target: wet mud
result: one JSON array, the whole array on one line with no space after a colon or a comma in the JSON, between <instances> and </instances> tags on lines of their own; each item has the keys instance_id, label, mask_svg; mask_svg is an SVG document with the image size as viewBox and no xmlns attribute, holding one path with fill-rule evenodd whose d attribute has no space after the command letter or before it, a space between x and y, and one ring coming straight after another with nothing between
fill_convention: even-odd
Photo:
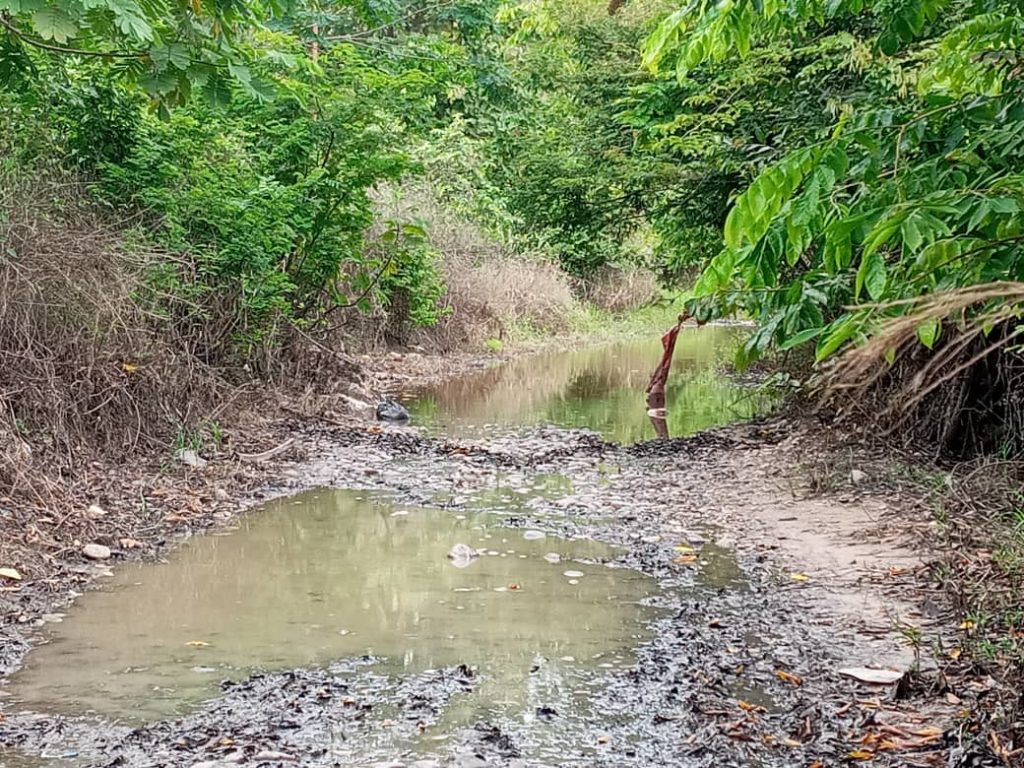
<instances>
[{"instance_id":1,"label":"wet mud","mask_svg":"<svg viewBox=\"0 0 1024 768\"><path fill-rule=\"evenodd\" d=\"M575 697L558 697L556 689L526 717L488 718L454 729L438 730L447 710L472 701L486 671L457 666L405 675L383 670L373 658L342 660L327 668L302 668L226 683L218 695L189 715L133 728L82 717L12 712L0 724L0 760L21 768L14 755L66 757L44 765L105 766L187 766L209 768L220 765L407 766L411 768L511 766L830 766L871 759L874 766L980 765L955 729L956 710L969 696L934 675L917 672L903 635L890 625L884 633L859 621L861 610L838 604L808 552L772 539L768 513L788 520L785 497L767 499L762 484L794 426L778 419L622 448L586 431L539 428L481 439L431 438L412 428L360 427L334 429L320 438L321 458L297 468L273 494L289 494L315 486L387 492L395 501L459 514L484 507L500 515L504 524L567 539L586 538L620 547L607 566L635 570L657 580L659 591L649 601L657 613L626 667L595 668ZM867 685L840 674L839 669L871 659L907 672L895 685ZM524 673L542 680L547 659L540 659ZM882 605L887 589L875 586L871 601ZM915 622L927 636L932 627L918 615ZM864 594L864 583L851 581L846 587Z\"/></svg>"}]
</instances>

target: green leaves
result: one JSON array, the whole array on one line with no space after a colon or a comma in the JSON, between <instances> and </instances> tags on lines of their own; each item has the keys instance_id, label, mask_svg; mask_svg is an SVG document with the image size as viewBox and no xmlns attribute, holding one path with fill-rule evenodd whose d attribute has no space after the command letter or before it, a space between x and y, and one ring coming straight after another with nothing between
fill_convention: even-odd
<instances>
[{"instance_id":1,"label":"green leaves","mask_svg":"<svg viewBox=\"0 0 1024 768\"><path fill-rule=\"evenodd\" d=\"M31 12L31 23L36 33L44 40L51 40L61 44L66 43L77 35L79 27L74 18L65 10L55 5L47 5Z\"/></svg>"},{"instance_id":2,"label":"green leaves","mask_svg":"<svg viewBox=\"0 0 1024 768\"><path fill-rule=\"evenodd\" d=\"M952 4L947 0L728 0L716 3L697 2L669 18L648 42L647 64L673 60L691 88L716 83L722 69L735 72L780 51L799 50L809 65L791 65L760 103L761 113L749 113L713 138L743 149L756 171L736 197L723 225L724 250L708 264L697 283L696 294L716 303L719 312L742 311L762 324L750 353L763 353L769 339L785 350L814 342L819 361L869 337L879 319L904 312L919 295L992 281L1024 279L1024 96L1019 77L1024 46L1024 8L1018 3ZM741 90L710 91L700 104L704 116L729 115ZM815 128L804 133L778 124L781 117L814 101L821 106L806 119ZM916 329L922 346L937 345L942 325L929 322ZM700 159L690 165L696 175Z\"/></svg>"},{"instance_id":3,"label":"green leaves","mask_svg":"<svg viewBox=\"0 0 1024 768\"><path fill-rule=\"evenodd\" d=\"M856 277L854 297L859 299L865 286L871 298L877 301L883 297L887 283L887 277L885 261L880 252L876 250L864 252Z\"/></svg>"},{"instance_id":4,"label":"green leaves","mask_svg":"<svg viewBox=\"0 0 1024 768\"><path fill-rule=\"evenodd\" d=\"M7 12L5 27L0 32L8 45L16 46L25 52L41 52L50 57L73 56L80 60L106 61L123 81L140 88L163 106L183 102L193 87L216 92L218 96L229 93L231 89L207 83L210 70L233 71L242 90L259 99L269 98L272 90L266 81L246 75L258 52L251 45L252 36L272 14L272 9L261 0L241 0L229 3L188 3L138 2L131 0L0 0L0 9Z\"/></svg>"},{"instance_id":5,"label":"green leaves","mask_svg":"<svg viewBox=\"0 0 1024 768\"><path fill-rule=\"evenodd\" d=\"M803 149L792 153L781 162L763 171L737 200L726 220L724 231L725 243L732 248L739 248L746 244L754 244L764 236L770 224L789 201L804 178L814 167L821 151L814 149Z\"/></svg>"}]
</instances>

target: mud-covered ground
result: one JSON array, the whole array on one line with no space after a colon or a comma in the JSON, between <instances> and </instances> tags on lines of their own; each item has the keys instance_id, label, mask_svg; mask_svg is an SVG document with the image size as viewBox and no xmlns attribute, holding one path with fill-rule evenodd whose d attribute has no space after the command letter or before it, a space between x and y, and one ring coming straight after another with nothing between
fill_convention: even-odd
<instances>
[{"instance_id":1,"label":"mud-covered ground","mask_svg":"<svg viewBox=\"0 0 1024 768\"><path fill-rule=\"evenodd\" d=\"M598 673L591 718L564 718L555 706L542 717L479 723L446 742L437 757L419 758L401 751L362 763L382 729L429 730L453 697L472 697L476 672L465 669L436 670L402 679L377 673L373 659L343 660L328 670L302 669L225 684L221 696L187 717L133 729L49 715L11 714L0 723L0 744L17 746L27 754L74 755L78 765L170 766L267 765L521 766L831 766L863 761L890 766L995 766L983 741L959 726L964 714L986 690L977 680L951 681L934 668L932 650L956 647L956 632L915 548L913 515L903 509L896 525L892 500L847 452L829 463L829 491L823 494L813 474L830 454L820 431L782 418L664 442L618 448L587 432L541 429L478 440L432 439L411 428L382 428L375 425L296 427L301 453L276 465L281 482L263 491L268 496L319 486L373 489L393 493L397 501L457 510L486 497L511 526L527 526L565 537L585 536L622 546L617 563L659 579L661 611L632 668ZM32 640L36 617L58 610L67 593L28 585L12 595L26 621L5 626L4 658L11 667ZM186 521L190 530L216 524L241 507L235 500L215 500ZM858 682L839 670L865 666L905 671L899 682L881 685ZM162 555L171 545L157 537L138 548L116 548L112 558ZM548 728L565 746L558 758L533 758ZM572 488L560 494L534 493L554 473L569 479ZM110 564L81 564L83 583ZM498 478L511 493L506 506L493 492Z\"/></svg>"}]
</instances>

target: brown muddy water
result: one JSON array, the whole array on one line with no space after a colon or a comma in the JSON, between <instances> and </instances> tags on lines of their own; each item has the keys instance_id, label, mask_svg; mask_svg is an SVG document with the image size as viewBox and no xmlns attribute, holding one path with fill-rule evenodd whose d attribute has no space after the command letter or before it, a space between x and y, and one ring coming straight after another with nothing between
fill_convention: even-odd
<instances>
[{"instance_id":1,"label":"brown muddy water","mask_svg":"<svg viewBox=\"0 0 1024 768\"><path fill-rule=\"evenodd\" d=\"M589 540L564 540L501 526L487 514L460 514L393 504L386 497L353 491L319 490L274 502L240 520L237 530L192 538L164 564L123 565L104 590L84 595L9 683L15 706L35 711L101 715L114 721L139 722L183 714L216 692L222 678L242 678L254 671L327 664L335 659L364 655L382 658L382 672L413 672L462 663L479 667L484 681L475 695L473 718L501 707L528 710L530 668L542 657L552 661L547 674L571 680L576 669L627 664L652 612L640 602L656 591L654 581L633 571L599 564L615 555L612 547ZM459 568L446 555L459 542L485 553Z\"/></svg>"},{"instance_id":2,"label":"brown muddy water","mask_svg":"<svg viewBox=\"0 0 1024 768\"><path fill-rule=\"evenodd\" d=\"M458 436L484 434L495 429L543 424L594 430L610 441L628 444L657 437L646 412L643 392L662 352L656 332L644 339L623 341L568 351L554 350L515 360L477 375L448 381L436 387L410 393L409 407L415 423L425 424L432 430ZM667 425L671 437L690 435L707 428L746 419L771 407L771 398L722 372L750 330L742 326L707 326L699 328L685 327L679 334L667 390Z\"/></svg>"}]
</instances>

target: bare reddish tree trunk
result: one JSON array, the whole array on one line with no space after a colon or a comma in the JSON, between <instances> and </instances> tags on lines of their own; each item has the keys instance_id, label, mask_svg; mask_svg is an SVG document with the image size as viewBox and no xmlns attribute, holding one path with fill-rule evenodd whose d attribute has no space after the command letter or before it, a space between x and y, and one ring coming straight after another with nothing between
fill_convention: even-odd
<instances>
[{"instance_id":1,"label":"bare reddish tree trunk","mask_svg":"<svg viewBox=\"0 0 1024 768\"><path fill-rule=\"evenodd\" d=\"M685 313L680 315L677 324L661 337L663 349L663 354L659 363L652 375L645 391L648 414L659 438L665 439L669 437L665 410L666 400L665 389L673 358L674 350L679 332L683 322L689 317Z\"/></svg>"}]
</instances>

